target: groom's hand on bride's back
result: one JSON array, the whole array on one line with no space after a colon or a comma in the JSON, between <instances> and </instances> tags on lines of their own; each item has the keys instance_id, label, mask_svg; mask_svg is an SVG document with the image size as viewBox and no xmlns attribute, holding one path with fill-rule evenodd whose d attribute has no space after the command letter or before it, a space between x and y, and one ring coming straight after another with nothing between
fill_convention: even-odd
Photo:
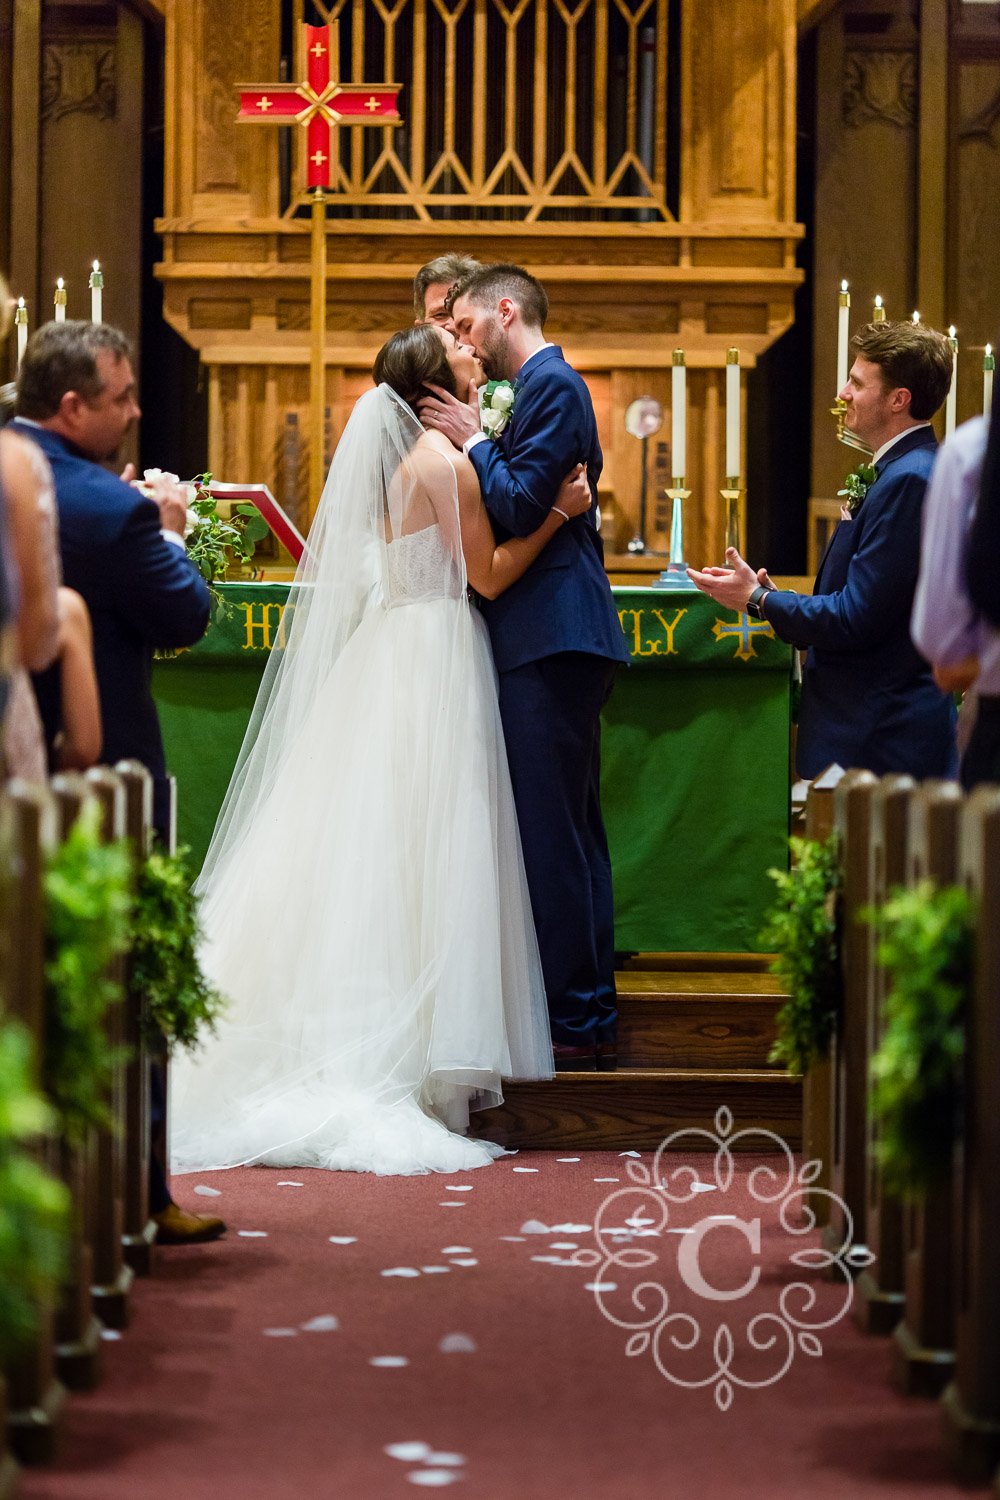
<instances>
[{"instance_id":1,"label":"groom's hand on bride's back","mask_svg":"<svg viewBox=\"0 0 1000 1500\"><path fill-rule=\"evenodd\" d=\"M587 476L587 467L585 463L580 463L563 478L553 506L570 518L583 514L591 508L592 496Z\"/></svg>"},{"instance_id":2,"label":"groom's hand on bride's back","mask_svg":"<svg viewBox=\"0 0 1000 1500\"><path fill-rule=\"evenodd\" d=\"M479 413L478 390L474 382L470 382L467 399L463 402L442 388L432 384L427 387L436 394L418 402L418 414L424 426L439 431L450 440L456 448L461 449L468 439L481 431Z\"/></svg>"}]
</instances>

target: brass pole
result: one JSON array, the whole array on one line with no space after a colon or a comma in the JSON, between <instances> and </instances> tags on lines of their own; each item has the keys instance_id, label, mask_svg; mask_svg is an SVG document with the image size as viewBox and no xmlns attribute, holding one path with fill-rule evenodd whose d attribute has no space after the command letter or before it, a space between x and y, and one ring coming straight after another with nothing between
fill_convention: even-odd
<instances>
[{"instance_id":1,"label":"brass pole","mask_svg":"<svg viewBox=\"0 0 1000 1500\"><path fill-rule=\"evenodd\" d=\"M325 357L327 256L325 192L321 186L313 192L312 210L310 396L311 415L309 516L310 522L318 506L325 480L325 416L326 398Z\"/></svg>"}]
</instances>

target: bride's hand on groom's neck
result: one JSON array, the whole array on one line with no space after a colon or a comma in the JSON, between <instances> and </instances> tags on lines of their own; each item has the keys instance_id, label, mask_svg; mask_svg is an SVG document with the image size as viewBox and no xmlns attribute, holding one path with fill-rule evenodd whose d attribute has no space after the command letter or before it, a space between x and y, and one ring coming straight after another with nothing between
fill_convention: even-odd
<instances>
[{"instance_id":1,"label":"bride's hand on groom's neck","mask_svg":"<svg viewBox=\"0 0 1000 1500\"><path fill-rule=\"evenodd\" d=\"M424 398L418 405L418 416L425 427L441 432L456 448L461 449L467 440L480 431L478 389L474 381L470 380L466 400L462 401L436 384L428 387L435 394Z\"/></svg>"}]
</instances>

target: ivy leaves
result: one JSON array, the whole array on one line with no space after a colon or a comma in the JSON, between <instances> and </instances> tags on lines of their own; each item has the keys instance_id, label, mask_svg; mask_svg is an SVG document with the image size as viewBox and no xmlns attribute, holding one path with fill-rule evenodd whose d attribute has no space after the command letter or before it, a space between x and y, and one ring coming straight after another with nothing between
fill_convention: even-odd
<instances>
[{"instance_id":1,"label":"ivy leaves","mask_svg":"<svg viewBox=\"0 0 1000 1500\"><path fill-rule=\"evenodd\" d=\"M778 955L771 969L784 983L790 997L777 1015L777 1037L769 1060L786 1064L791 1071L802 1073L828 1055L839 1003L840 973L836 899L841 885L835 833L825 843L795 838L789 840L794 862L788 871L772 869L767 872L777 885L777 897L766 918L760 942Z\"/></svg>"},{"instance_id":2,"label":"ivy leaves","mask_svg":"<svg viewBox=\"0 0 1000 1500\"><path fill-rule=\"evenodd\" d=\"M154 851L143 864L137 885L133 918L134 931L130 981L143 998L143 1023L149 1040L167 1040L192 1050L205 1026L211 1030L224 1004L222 995L207 982L196 954L201 935L195 898L185 862L186 849L173 856Z\"/></svg>"},{"instance_id":3,"label":"ivy leaves","mask_svg":"<svg viewBox=\"0 0 1000 1500\"><path fill-rule=\"evenodd\" d=\"M224 600L215 585L225 577L232 560L246 564L253 558L257 543L267 535L270 528L254 505L238 504L227 522L220 517L210 491L211 473L206 473L195 477L196 494L189 509L189 528L185 540L187 553L209 585L214 599L214 616L217 621L225 612Z\"/></svg>"}]
</instances>

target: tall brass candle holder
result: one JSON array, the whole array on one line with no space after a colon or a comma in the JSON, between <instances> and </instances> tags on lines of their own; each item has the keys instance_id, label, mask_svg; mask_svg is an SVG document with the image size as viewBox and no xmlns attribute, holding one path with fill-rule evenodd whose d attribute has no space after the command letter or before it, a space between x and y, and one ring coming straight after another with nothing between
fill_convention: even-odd
<instances>
[{"instance_id":1,"label":"tall brass candle holder","mask_svg":"<svg viewBox=\"0 0 1000 1500\"><path fill-rule=\"evenodd\" d=\"M842 398L837 397L830 411L837 421L837 437L839 441L866 455L871 455L874 450L862 439L847 429L845 424L846 420L847 404Z\"/></svg>"},{"instance_id":2,"label":"tall brass candle holder","mask_svg":"<svg viewBox=\"0 0 1000 1500\"><path fill-rule=\"evenodd\" d=\"M656 590L694 592L696 588L687 575L687 563L684 556L683 523L683 502L689 498L692 492L684 487L684 477L675 476L671 487L665 493L673 502L670 551L668 566L652 582L651 587Z\"/></svg>"},{"instance_id":3,"label":"tall brass candle holder","mask_svg":"<svg viewBox=\"0 0 1000 1500\"><path fill-rule=\"evenodd\" d=\"M742 554L742 502L746 491L741 488L739 476L731 476L726 478L725 487L719 492L726 503L725 522L725 549L732 547Z\"/></svg>"}]
</instances>

